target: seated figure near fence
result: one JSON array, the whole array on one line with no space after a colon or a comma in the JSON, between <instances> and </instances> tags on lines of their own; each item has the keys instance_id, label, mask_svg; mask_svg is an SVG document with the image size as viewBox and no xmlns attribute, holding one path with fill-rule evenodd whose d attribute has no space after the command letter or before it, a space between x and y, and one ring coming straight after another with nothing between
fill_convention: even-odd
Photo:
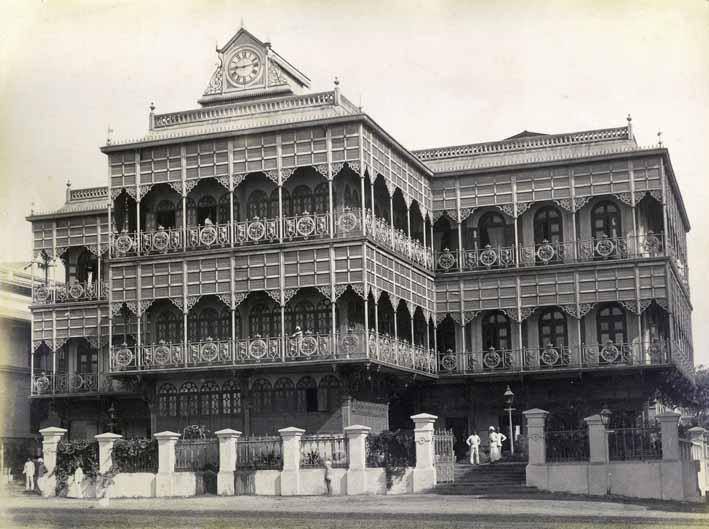
<instances>
[{"instance_id":1,"label":"seated figure near fence","mask_svg":"<svg viewBox=\"0 0 709 529\"><path fill-rule=\"evenodd\" d=\"M83 490L84 474L80 464L76 469L73 475L69 477L68 484L68 488L67 497L72 498L83 498L84 496Z\"/></svg>"}]
</instances>

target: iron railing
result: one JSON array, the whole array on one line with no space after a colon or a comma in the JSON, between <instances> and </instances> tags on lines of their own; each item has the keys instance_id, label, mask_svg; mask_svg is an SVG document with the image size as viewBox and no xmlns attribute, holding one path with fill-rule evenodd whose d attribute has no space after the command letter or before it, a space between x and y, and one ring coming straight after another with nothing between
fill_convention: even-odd
<instances>
[{"instance_id":1,"label":"iron railing","mask_svg":"<svg viewBox=\"0 0 709 529\"><path fill-rule=\"evenodd\" d=\"M607 237L560 242L543 241L533 245L490 245L480 248L457 250L445 249L435 255L436 272L470 271L517 267L530 267L566 263L658 257L665 256L665 246L663 234L648 233L643 235L612 238Z\"/></svg>"},{"instance_id":2,"label":"iron railing","mask_svg":"<svg viewBox=\"0 0 709 529\"><path fill-rule=\"evenodd\" d=\"M512 350L498 350L491 348L485 351L439 353L438 358L439 365L438 372L443 375L462 374L479 374L497 372L526 372L544 370L573 369L599 367L654 366L676 364L680 367L674 353L670 355L670 349L667 341L655 339L651 341L616 344L611 342L603 345L591 344L569 347L555 347L550 345L540 348L527 348Z\"/></svg>"},{"instance_id":3,"label":"iron railing","mask_svg":"<svg viewBox=\"0 0 709 529\"><path fill-rule=\"evenodd\" d=\"M659 427L653 426L633 428L615 428L608 431L608 443L609 459L613 461L662 459L662 452L661 431Z\"/></svg>"},{"instance_id":4,"label":"iron railing","mask_svg":"<svg viewBox=\"0 0 709 529\"><path fill-rule=\"evenodd\" d=\"M313 334L308 332L288 337L255 337L233 341L208 339L200 342L176 343L162 342L138 346L123 344L111 348L110 367L112 372L122 372L200 367L239 366L269 364L283 364L328 361L344 361L367 359L367 341L369 341L369 359L416 372L435 374L437 366L434 351L386 336L378 336L373 332L367 337L363 331L351 331L326 334Z\"/></svg>"},{"instance_id":5,"label":"iron railing","mask_svg":"<svg viewBox=\"0 0 709 529\"><path fill-rule=\"evenodd\" d=\"M237 469L243 470L252 469L273 469L277 470L282 468L282 438L279 436L253 436L251 437L240 437L237 443Z\"/></svg>"},{"instance_id":6,"label":"iron railing","mask_svg":"<svg viewBox=\"0 0 709 529\"><path fill-rule=\"evenodd\" d=\"M349 463L348 438L341 434L318 434L316 435L306 435L301 438L300 451L300 466L304 468L316 468L323 467L328 460L334 468L347 468Z\"/></svg>"},{"instance_id":7,"label":"iron railing","mask_svg":"<svg viewBox=\"0 0 709 529\"><path fill-rule=\"evenodd\" d=\"M386 431L379 434L369 434L366 439L365 449L366 455L366 463L367 467L379 468L388 467L408 467L415 466L415 450L414 435L413 431L407 430L398 430L396 431Z\"/></svg>"},{"instance_id":8,"label":"iron railing","mask_svg":"<svg viewBox=\"0 0 709 529\"><path fill-rule=\"evenodd\" d=\"M54 304L75 302L105 300L108 295L108 288L106 284L100 281L90 282L82 282L74 281L66 285L53 285L55 286L44 285L36 286L33 291L33 303L38 304Z\"/></svg>"},{"instance_id":9,"label":"iron railing","mask_svg":"<svg viewBox=\"0 0 709 529\"><path fill-rule=\"evenodd\" d=\"M588 461L590 456L588 429L571 430L545 431L546 455L546 462L553 462Z\"/></svg>"}]
</instances>

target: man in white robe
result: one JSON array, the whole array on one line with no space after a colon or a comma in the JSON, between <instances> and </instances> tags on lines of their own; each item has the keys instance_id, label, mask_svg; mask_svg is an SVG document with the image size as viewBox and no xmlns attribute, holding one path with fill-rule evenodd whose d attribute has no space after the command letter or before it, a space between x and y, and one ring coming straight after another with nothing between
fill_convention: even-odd
<instances>
[{"instance_id":1,"label":"man in white robe","mask_svg":"<svg viewBox=\"0 0 709 529\"><path fill-rule=\"evenodd\" d=\"M489 430L490 463L493 463L501 459L501 454L502 444L507 438L504 434L496 432L494 427L490 425Z\"/></svg>"}]
</instances>

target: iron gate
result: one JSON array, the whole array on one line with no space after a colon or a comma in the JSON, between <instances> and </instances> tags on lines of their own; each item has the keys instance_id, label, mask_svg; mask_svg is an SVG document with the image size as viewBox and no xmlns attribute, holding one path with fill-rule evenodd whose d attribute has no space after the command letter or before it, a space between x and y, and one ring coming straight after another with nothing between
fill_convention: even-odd
<instances>
[{"instance_id":1,"label":"iron gate","mask_svg":"<svg viewBox=\"0 0 709 529\"><path fill-rule=\"evenodd\" d=\"M434 450L435 458L436 478L438 483L450 483L454 481L454 469L455 459L454 446L455 438L452 430L438 430L434 432Z\"/></svg>"}]
</instances>

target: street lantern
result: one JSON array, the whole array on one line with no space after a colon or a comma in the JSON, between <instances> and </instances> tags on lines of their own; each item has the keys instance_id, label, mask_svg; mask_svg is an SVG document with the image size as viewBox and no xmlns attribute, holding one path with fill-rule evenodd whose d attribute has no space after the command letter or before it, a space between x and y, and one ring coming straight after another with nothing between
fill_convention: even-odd
<instances>
[{"instance_id":1,"label":"street lantern","mask_svg":"<svg viewBox=\"0 0 709 529\"><path fill-rule=\"evenodd\" d=\"M604 427L607 428L609 424L612 413L608 408L604 406L604 408L599 412L600 418L601 416L601 421Z\"/></svg>"},{"instance_id":2,"label":"street lantern","mask_svg":"<svg viewBox=\"0 0 709 529\"><path fill-rule=\"evenodd\" d=\"M514 409L512 406L514 399L514 394L511 389L509 385L507 385L505 392L503 396L507 406L504 410L508 412L509 428L510 452L513 457L514 455L514 436L512 418L512 412Z\"/></svg>"}]
</instances>

